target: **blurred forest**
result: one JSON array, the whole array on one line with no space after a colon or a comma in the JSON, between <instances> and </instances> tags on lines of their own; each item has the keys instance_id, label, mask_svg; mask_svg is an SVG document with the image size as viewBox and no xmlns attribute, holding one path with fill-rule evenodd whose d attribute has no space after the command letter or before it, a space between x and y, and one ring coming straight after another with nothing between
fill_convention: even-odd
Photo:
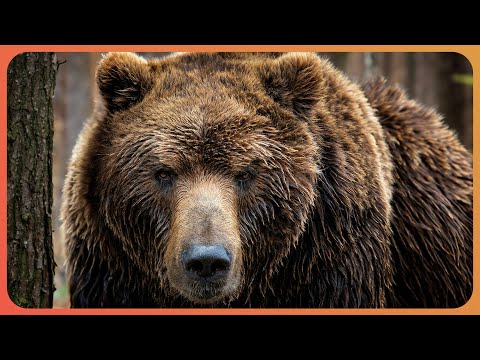
<instances>
[{"instance_id":1,"label":"blurred forest","mask_svg":"<svg viewBox=\"0 0 480 360\"><path fill-rule=\"evenodd\" d=\"M472 69L470 63L463 55L456 53L371 53L353 52L351 53L318 53L323 57L329 58L337 67L345 72L352 80L360 82L374 76L380 75L392 82L398 83L407 91L410 97L434 108L443 115L446 123L458 134L459 138L468 149L472 150L473 109ZM97 62L101 59L102 53L57 53L57 59L60 64L57 74L54 103L53 187L54 191L52 218L54 253L56 265L55 279L54 307L69 307L69 298L64 267L64 239L60 229L59 212L63 183L72 149L85 120L90 116L97 93L94 79ZM137 53L147 58L164 56L170 53Z\"/></svg>"}]
</instances>

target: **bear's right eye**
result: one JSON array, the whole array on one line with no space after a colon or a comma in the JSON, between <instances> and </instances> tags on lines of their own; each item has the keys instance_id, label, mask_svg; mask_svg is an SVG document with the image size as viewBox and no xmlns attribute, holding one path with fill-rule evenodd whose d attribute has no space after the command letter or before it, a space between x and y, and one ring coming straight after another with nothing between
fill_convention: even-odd
<instances>
[{"instance_id":1,"label":"bear's right eye","mask_svg":"<svg viewBox=\"0 0 480 360\"><path fill-rule=\"evenodd\" d=\"M161 186L168 187L172 186L175 180L176 176L176 174L170 169L166 167L162 167L156 171L155 177Z\"/></svg>"}]
</instances>

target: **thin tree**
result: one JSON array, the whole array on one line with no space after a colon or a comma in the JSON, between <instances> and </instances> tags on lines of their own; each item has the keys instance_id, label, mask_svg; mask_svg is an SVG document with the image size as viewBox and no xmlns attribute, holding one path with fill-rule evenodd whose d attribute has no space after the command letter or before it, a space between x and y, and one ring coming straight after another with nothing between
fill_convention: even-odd
<instances>
[{"instance_id":1,"label":"thin tree","mask_svg":"<svg viewBox=\"0 0 480 360\"><path fill-rule=\"evenodd\" d=\"M52 307L54 286L53 281L55 263L53 258L51 213L52 201L52 165L53 119L52 99L54 91L57 65L55 53L22 53L14 58L9 64L7 76L7 220L7 272L8 292L13 302L22 307Z\"/></svg>"}]
</instances>

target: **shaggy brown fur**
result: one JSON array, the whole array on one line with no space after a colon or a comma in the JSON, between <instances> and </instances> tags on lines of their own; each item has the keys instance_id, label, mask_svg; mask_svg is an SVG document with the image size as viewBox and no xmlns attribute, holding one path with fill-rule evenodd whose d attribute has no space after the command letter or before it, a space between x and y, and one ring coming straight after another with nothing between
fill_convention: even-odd
<instances>
[{"instance_id":1,"label":"shaggy brown fur","mask_svg":"<svg viewBox=\"0 0 480 360\"><path fill-rule=\"evenodd\" d=\"M66 181L62 214L67 241L67 266L72 307L179 307L184 306L277 307L456 307L466 303L472 292L472 158L436 113L406 98L401 91L378 82L360 88L331 66L329 62L309 53L197 53L177 54L164 59L147 61L130 53L112 53L100 62L96 79L102 96L76 144ZM199 279L197 265L185 265L185 255L195 246L220 249L228 261L217 266L211 279Z\"/></svg>"},{"instance_id":2,"label":"shaggy brown fur","mask_svg":"<svg viewBox=\"0 0 480 360\"><path fill-rule=\"evenodd\" d=\"M392 226L393 234L392 249L395 274L394 294L396 298L391 304L413 307L457 307L465 303L472 293L473 269L473 205L472 158L470 153L462 146L453 132L445 127L439 115L434 111L408 99L403 91L397 87L388 87L384 80L366 85L364 89L373 107L377 109L377 115L385 131L385 137L394 161L393 210Z\"/></svg>"}]
</instances>

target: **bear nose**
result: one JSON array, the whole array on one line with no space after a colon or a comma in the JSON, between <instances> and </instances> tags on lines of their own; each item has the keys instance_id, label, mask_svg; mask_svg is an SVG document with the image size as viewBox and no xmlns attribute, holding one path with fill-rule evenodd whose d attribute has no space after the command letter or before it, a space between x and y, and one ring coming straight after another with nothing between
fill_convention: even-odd
<instances>
[{"instance_id":1,"label":"bear nose","mask_svg":"<svg viewBox=\"0 0 480 360\"><path fill-rule=\"evenodd\" d=\"M218 279L225 276L227 274L230 267L231 261L230 257L225 248L221 245L191 245L183 254L182 261L187 274L191 277L199 277L208 280Z\"/></svg>"}]
</instances>

